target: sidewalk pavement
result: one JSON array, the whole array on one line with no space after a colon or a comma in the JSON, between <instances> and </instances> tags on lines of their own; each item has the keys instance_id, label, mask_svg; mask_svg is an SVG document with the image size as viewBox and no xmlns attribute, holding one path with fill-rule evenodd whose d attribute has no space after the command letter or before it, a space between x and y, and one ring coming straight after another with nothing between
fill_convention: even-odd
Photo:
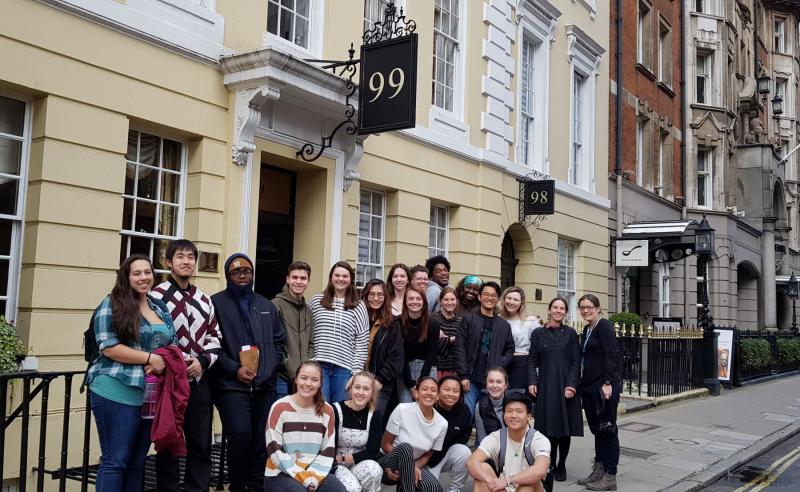
<instances>
[{"instance_id":1,"label":"sidewalk pavement","mask_svg":"<svg viewBox=\"0 0 800 492\"><path fill-rule=\"evenodd\" d=\"M653 492L659 490L697 490L749 460L754 456L800 431L800 375L731 390L723 389L720 397L705 397L627 414L618 419L621 452L618 476L618 490L626 492ZM558 491L580 491L586 489L574 482L590 473L590 461L593 456L593 437L586 427L584 438L573 438L567 465L567 482L555 484Z\"/></svg>"}]
</instances>

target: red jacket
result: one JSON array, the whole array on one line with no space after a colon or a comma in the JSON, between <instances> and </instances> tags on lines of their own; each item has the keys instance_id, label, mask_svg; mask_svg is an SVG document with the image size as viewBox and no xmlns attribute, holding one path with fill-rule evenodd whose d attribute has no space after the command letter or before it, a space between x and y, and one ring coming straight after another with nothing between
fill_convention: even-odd
<instances>
[{"instance_id":1,"label":"red jacket","mask_svg":"<svg viewBox=\"0 0 800 492\"><path fill-rule=\"evenodd\" d=\"M160 379L160 387L159 398L154 419L151 428L151 439L155 446L156 451L166 451L176 456L185 456L187 452L184 438L183 427L184 416L188 402L190 390L187 373L187 368L181 349L177 346L171 345L166 347L158 348L153 353L162 356L166 363L166 368Z\"/></svg>"}]
</instances>

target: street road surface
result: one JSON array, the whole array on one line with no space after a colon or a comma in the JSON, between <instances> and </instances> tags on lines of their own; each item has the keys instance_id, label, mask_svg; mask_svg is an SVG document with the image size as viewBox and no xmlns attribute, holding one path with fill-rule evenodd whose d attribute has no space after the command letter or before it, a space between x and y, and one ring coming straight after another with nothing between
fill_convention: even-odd
<instances>
[{"instance_id":1,"label":"street road surface","mask_svg":"<svg viewBox=\"0 0 800 492\"><path fill-rule=\"evenodd\" d=\"M724 478L705 489L711 492L733 491L740 492L778 491L796 491L800 489L800 435L797 435L734 471Z\"/></svg>"}]
</instances>

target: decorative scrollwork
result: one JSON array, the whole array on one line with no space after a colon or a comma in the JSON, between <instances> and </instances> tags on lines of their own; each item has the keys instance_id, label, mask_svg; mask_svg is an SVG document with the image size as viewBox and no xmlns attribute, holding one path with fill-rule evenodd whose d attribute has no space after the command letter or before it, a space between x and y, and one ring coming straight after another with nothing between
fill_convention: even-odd
<instances>
[{"instance_id":1,"label":"decorative scrollwork","mask_svg":"<svg viewBox=\"0 0 800 492\"><path fill-rule=\"evenodd\" d=\"M398 9L393 0L390 0L384 11L384 17L383 21L375 23L373 28L364 32L362 36L363 44L369 44L411 34L416 31L416 22L406 18L403 8Z\"/></svg>"},{"instance_id":2,"label":"decorative scrollwork","mask_svg":"<svg viewBox=\"0 0 800 492\"><path fill-rule=\"evenodd\" d=\"M325 149L332 147L334 138L339 131L344 129L346 134L352 136L357 133L358 127L354 119L356 111L351 99L356 93L358 86L353 80L356 74L360 60L354 58L355 51L351 42L348 60L339 62L328 62L323 68L327 69L330 68L336 75L336 69L341 67L341 71L337 75L349 77L345 85L347 92L345 102L345 120L338 124L328 136L323 136L319 147L315 149L315 145L309 142L305 143L296 154L298 157L307 162L312 162L319 158L323 153ZM313 62L319 62L324 60L307 60Z\"/></svg>"},{"instance_id":3,"label":"decorative scrollwork","mask_svg":"<svg viewBox=\"0 0 800 492\"><path fill-rule=\"evenodd\" d=\"M533 170L524 177L519 179L520 194L519 205L519 221L522 226L526 228L530 227L537 228L547 219L548 215L539 215L531 216L525 215L524 198L523 200L525 181L539 181L552 179L548 174L535 170Z\"/></svg>"}]
</instances>

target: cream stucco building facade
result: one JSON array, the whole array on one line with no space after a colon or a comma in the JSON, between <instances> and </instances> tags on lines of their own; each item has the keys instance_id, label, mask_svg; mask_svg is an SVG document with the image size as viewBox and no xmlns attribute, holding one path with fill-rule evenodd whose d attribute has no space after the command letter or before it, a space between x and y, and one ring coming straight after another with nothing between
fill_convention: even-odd
<instances>
[{"instance_id":1,"label":"cream stucco building facade","mask_svg":"<svg viewBox=\"0 0 800 492\"><path fill-rule=\"evenodd\" d=\"M210 294L223 288L222 262L232 252L245 251L257 260L257 289L270 296L279 286L288 260L307 260L313 268L312 292L323 288L330 265L341 258L357 265L359 283L374 276L385 277L392 263L421 264L434 251L450 257L454 280L471 273L524 286L531 310L544 316L547 302L558 293L573 298L592 291L606 304L608 263L607 200L609 11L606 2L594 0L402 0L397 3L416 22L419 38L416 128L362 138L341 136L312 164L295 157L304 142L316 143L344 118L345 81L304 59L344 59L385 2L378 0L309 0L282 7L272 0L7 0L0 18L0 219L0 312L15 320L44 370L83 368L81 338L92 310L110 289L119 260L131 252L146 252L159 263L169 238L185 237L196 242L202 253L197 283ZM518 179L536 171L556 179L556 213L534 227L520 224ZM6 461L6 478L20 472Z\"/></svg>"}]
</instances>

